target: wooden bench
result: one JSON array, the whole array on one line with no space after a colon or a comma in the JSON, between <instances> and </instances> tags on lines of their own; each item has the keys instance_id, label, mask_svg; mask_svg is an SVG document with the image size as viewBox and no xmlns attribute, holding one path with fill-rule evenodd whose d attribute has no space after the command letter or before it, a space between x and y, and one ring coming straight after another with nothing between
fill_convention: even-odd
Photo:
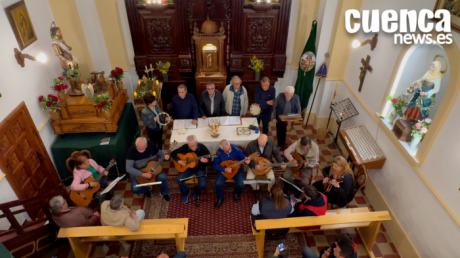
<instances>
[{"instance_id":1,"label":"wooden bench","mask_svg":"<svg viewBox=\"0 0 460 258\"><path fill-rule=\"evenodd\" d=\"M185 243L188 233L188 218L179 218L175 219L146 219L141 221L140 230L133 232L125 227L99 226L85 227L79 227L61 228L58 234L58 238L68 238L74 254L76 258L85 258L90 255L91 247L91 242L104 241L112 241L125 240L125 241L136 240L175 239L176 245L176 249L179 251L185 251Z\"/></svg>"},{"instance_id":2,"label":"wooden bench","mask_svg":"<svg viewBox=\"0 0 460 258\"><path fill-rule=\"evenodd\" d=\"M382 221L392 220L388 211L378 211L372 212L366 207L362 208L349 208L329 210L325 216L298 217L279 219L266 219L256 220L255 225L257 231L253 228L252 230L256 240L257 253L259 258L263 258L264 256L265 230L290 228L289 233L302 232L306 231L298 228L305 227L311 227L320 226L320 228L315 230L325 230L349 228L354 227L358 228L358 232L370 257L376 257L373 255L372 248L374 243Z\"/></svg>"}]
</instances>

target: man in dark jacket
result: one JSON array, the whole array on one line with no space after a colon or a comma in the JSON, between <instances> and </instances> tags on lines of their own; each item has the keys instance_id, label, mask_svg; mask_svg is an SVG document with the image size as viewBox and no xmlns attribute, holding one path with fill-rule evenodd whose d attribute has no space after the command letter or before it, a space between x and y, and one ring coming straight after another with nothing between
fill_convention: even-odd
<instances>
[{"instance_id":1,"label":"man in dark jacket","mask_svg":"<svg viewBox=\"0 0 460 258\"><path fill-rule=\"evenodd\" d=\"M262 121L262 132L268 135L269 127L269 123L272 116L275 99L276 90L275 90L274 86L270 85L270 79L266 76L261 79L259 87L257 86L255 94L255 101L260 107L261 111L258 117L258 122Z\"/></svg>"},{"instance_id":2,"label":"man in dark jacket","mask_svg":"<svg viewBox=\"0 0 460 258\"><path fill-rule=\"evenodd\" d=\"M209 117L222 116L226 116L225 107L225 103L222 96L221 92L215 89L215 83L207 83L206 87L206 91L202 91L201 95L199 107L200 107L201 115L204 118Z\"/></svg>"},{"instance_id":3,"label":"man in dark jacket","mask_svg":"<svg viewBox=\"0 0 460 258\"><path fill-rule=\"evenodd\" d=\"M184 84L180 84L177 88L178 94L172 98L173 116L174 119L193 119L192 123L195 124L197 123L197 119L200 113L198 107L195 97L191 94L187 93L187 88Z\"/></svg>"},{"instance_id":4,"label":"man in dark jacket","mask_svg":"<svg viewBox=\"0 0 460 258\"><path fill-rule=\"evenodd\" d=\"M295 94L295 88L292 86L287 86L284 93L279 94L276 100L275 114L277 119L276 124L278 145L280 148L284 148L286 143L287 123L282 121L279 116L282 115L297 114L301 114L301 109L300 100L299 96Z\"/></svg>"}]
</instances>

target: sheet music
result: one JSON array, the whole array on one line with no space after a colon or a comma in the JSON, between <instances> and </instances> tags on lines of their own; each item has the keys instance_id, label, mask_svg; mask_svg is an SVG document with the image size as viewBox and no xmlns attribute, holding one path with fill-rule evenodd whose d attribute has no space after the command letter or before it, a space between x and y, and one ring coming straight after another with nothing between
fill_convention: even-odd
<instances>
[{"instance_id":1,"label":"sheet music","mask_svg":"<svg viewBox=\"0 0 460 258\"><path fill-rule=\"evenodd\" d=\"M197 125L192 124L192 119L175 119L173 122L173 128L174 130L179 129L196 129L197 127Z\"/></svg>"},{"instance_id":2,"label":"sheet music","mask_svg":"<svg viewBox=\"0 0 460 258\"><path fill-rule=\"evenodd\" d=\"M250 179L248 180L244 180L243 183L247 185L250 184L269 184L272 182L269 180L262 180Z\"/></svg>"},{"instance_id":3,"label":"sheet music","mask_svg":"<svg viewBox=\"0 0 460 258\"><path fill-rule=\"evenodd\" d=\"M304 191L301 189L297 186L289 181L282 177L280 177L281 180L287 183L292 186L298 191L302 193Z\"/></svg>"},{"instance_id":4,"label":"sheet music","mask_svg":"<svg viewBox=\"0 0 460 258\"><path fill-rule=\"evenodd\" d=\"M155 182L140 184L135 185L135 187L142 187L147 186L158 185L162 183L161 181L157 181Z\"/></svg>"},{"instance_id":5,"label":"sheet music","mask_svg":"<svg viewBox=\"0 0 460 258\"><path fill-rule=\"evenodd\" d=\"M198 128L203 128L208 127L209 123L209 119L207 118L204 119L200 118L198 120Z\"/></svg>"},{"instance_id":6,"label":"sheet music","mask_svg":"<svg viewBox=\"0 0 460 258\"><path fill-rule=\"evenodd\" d=\"M239 116L226 116L224 117L219 117L220 121L220 124L223 126L240 125L241 125L241 117Z\"/></svg>"},{"instance_id":7,"label":"sheet music","mask_svg":"<svg viewBox=\"0 0 460 258\"><path fill-rule=\"evenodd\" d=\"M114 180L102 191L101 192L100 194L102 195L111 191L119 181L125 177L125 175L121 175L123 176L118 177Z\"/></svg>"}]
</instances>

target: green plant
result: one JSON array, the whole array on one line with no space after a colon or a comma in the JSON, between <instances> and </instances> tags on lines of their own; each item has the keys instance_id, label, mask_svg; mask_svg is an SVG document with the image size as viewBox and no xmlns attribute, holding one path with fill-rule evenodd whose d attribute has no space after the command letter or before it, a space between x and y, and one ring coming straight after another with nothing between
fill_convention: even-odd
<instances>
[{"instance_id":1,"label":"green plant","mask_svg":"<svg viewBox=\"0 0 460 258\"><path fill-rule=\"evenodd\" d=\"M156 62L156 68L163 74L167 74L170 68L171 64L169 61L164 62L160 61Z\"/></svg>"},{"instance_id":2,"label":"green plant","mask_svg":"<svg viewBox=\"0 0 460 258\"><path fill-rule=\"evenodd\" d=\"M264 67L264 61L258 58L255 55L251 57L250 62L249 68L256 72L258 72L262 71Z\"/></svg>"},{"instance_id":3,"label":"green plant","mask_svg":"<svg viewBox=\"0 0 460 258\"><path fill-rule=\"evenodd\" d=\"M157 77L150 78L144 77L140 80L138 80L138 86L134 92L134 97L137 99L141 99L147 94L154 94L154 83L157 83L156 78Z\"/></svg>"},{"instance_id":4,"label":"green plant","mask_svg":"<svg viewBox=\"0 0 460 258\"><path fill-rule=\"evenodd\" d=\"M100 94L102 95L97 95L93 97L93 100L95 104L95 108L98 110L104 110L108 111L111 108L112 104L112 100L109 96L105 94Z\"/></svg>"},{"instance_id":5,"label":"green plant","mask_svg":"<svg viewBox=\"0 0 460 258\"><path fill-rule=\"evenodd\" d=\"M44 96L42 95L38 97L38 100L43 110L48 110L54 112L59 112L60 110L60 106L59 99L57 96L50 94L46 95L48 96Z\"/></svg>"},{"instance_id":6,"label":"green plant","mask_svg":"<svg viewBox=\"0 0 460 258\"><path fill-rule=\"evenodd\" d=\"M64 69L63 75L66 79L70 80L74 80L79 78L80 76L80 71L78 66L74 66L76 67L71 67Z\"/></svg>"},{"instance_id":7,"label":"green plant","mask_svg":"<svg viewBox=\"0 0 460 258\"><path fill-rule=\"evenodd\" d=\"M387 96L387 101L389 101L394 109L396 113L399 117L402 117L403 115L403 111L402 111L405 106L406 106L406 102L404 100L401 96L397 97Z\"/></svg>"}]
</instances>

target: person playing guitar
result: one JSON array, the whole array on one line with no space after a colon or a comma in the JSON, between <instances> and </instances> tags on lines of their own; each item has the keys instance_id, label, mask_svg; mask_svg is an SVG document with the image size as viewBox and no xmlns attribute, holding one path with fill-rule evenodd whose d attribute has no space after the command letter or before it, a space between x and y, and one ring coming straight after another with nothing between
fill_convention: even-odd
<instances>
[{"instance_id":1,"label":"person playing guitar","mask_svg":"<svg viewBox=\"0 0 460 258\"><path fill-rule=\"evenodd\" d=\"M148 142L145 137L138 137L135 141L135 145L128 150L126 158L126 170L130 175L133 194L143 194L147 197L151 197L151 187L135 187L138 183L138 177L151 181L155 180L161 182L160 189L161 194L164 200L168 201L170 200L168 182L166 173L161 171L157 172L159 163L164 159L169 160L169 155L160 150L152 143ZM158 162L154 167L148 171L142 171L142 169L150 166L151 161Z\"/></svg>"},{"instance_id":2,"label":"person playing guitar","mask_svg":"<svg viewBox=\"0 0 460 258\"><path fill-rule=\"evenodd\" d=\"M274 144L272 140L268 138L267 134L260 134L257 140L254 140L248 143L245 150L245 154L249 156L252 153L259 153L259 157L249 163L249 168L247 172L246 180L252 180L256 178L256 176L264 176L271 181L268 185L269 192L275 182L275 178L274 173L272 168L275 164L271 163L272 159L276 159L277 162L282 163L278 166L285 170L286 166L283 162L283 158L279 149ZM252 183L251 186L253 190L259 190L259 185L255 183Z\"/></svg>"},{"instance_id":3,"label":"person playing guitar","mask_svg":"<svg viewBox=\"0 0 460 258\"><path fill-rule=\"evenodd\" d=\"M310 184L313 173L313 168L317 167L319 163L319 148L317 144L308 137L305 136L291 144L288 148L285 149L284 154L285 158L290 162L297 162L297 167L293 168L290 170L286 171L283 175L284 178L292 182L296 178L301 180L305 184Z\"/></svg>"},{"instance_id":4,"label":"person playing guitar","mask_svg":"<svg viewBox=\"0 0 460 258\"><path fill-rule=\"evenodd\" d=\"M193 198L196 203L199 203L201 191L205 189L206 185L206 176L204 171L206 165L210 160L210 153L206 146L198 142L195 135L189 135L187 138L187 143L172 152L171 157L179 173L177 180L182 196L182 203L187 204L189 201L190 191L186 184L186 180L183 179L195 176L198 182L198 183L193 192ZM182 168L182 173L177 167L184 167L185 171Z\"/></svg>"},{"instance_id":5,"label":"person playing guitar","mask_svg":"<svg viewBox=\"0 0 460 258\"><path fill-rule=\"evenodd\" d=\"M234 201L239 201L240 199L241 192L244 186L243 179L243 168L240 166L233 166L224 167L222 163L230 163L226 161L236 161L238 165L239 165L243 162L247 164L250 164L250 159L246 158L245 154L235 145L231 144L228 140L222 139L219 144L219 149L217 150L216 157L213 161L213 168L217 171L216 184L216 190L217 200L214 206L215 208L219 208L222 204L224 199L224 187L226 180L233 175L234 184L235 188L233 195Z\"/></svg>"}]
</instances>

